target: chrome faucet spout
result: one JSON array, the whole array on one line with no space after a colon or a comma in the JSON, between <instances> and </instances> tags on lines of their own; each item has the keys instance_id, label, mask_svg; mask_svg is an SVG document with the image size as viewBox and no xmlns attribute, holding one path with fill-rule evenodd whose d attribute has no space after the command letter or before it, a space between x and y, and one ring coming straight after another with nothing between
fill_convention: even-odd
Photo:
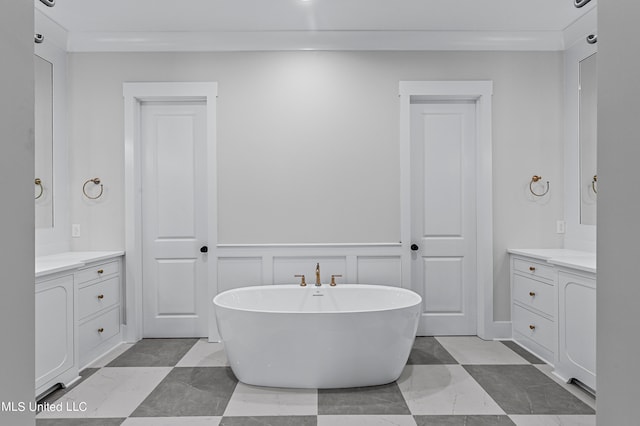
<instances>
[{"instance_id":1,"label":"chrome faucet spout","mask_svg":"<svg viewBox=\"0 0 640 426\"><path fill-rule=\"evenodd\" d=\"M320 268L319 263L317 263L315 271L316 278L316 282L315 285L317 286L321 286L320 273Z\"/></svg>"}]
</instances>

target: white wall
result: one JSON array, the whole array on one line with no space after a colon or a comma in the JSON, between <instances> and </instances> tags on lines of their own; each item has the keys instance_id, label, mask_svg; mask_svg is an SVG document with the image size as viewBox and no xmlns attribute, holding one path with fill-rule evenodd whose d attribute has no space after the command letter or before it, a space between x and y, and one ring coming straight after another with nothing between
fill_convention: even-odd
<instances>
[{"instance_id":1,"label":"white wall","mask_svg":"<svg viewBox=\"0 0 640 426\"><path fill-rule=\"evenodd\" d=\"M34 396L35 366L34 330L35 324L34 301L34 194L33 190L34 170L34 136L33 41L33 2L3 2L0 17L0 55L3 59L2 74L0 81L0 133L0 193L2 197L2 219L0 223L2 254L0 261L2 280L0 287L0 337L2 344L0 355L0 399L3 403L32 401ZM27 410L14 412L2 410L0 414L0 425L35 425L34 414Z\"/></svg>"},{"instance_id":2,"label":"white wall","mask_svg":"<svg viewBox=\"0 0 640 426\"><path fill-rule=\"evenodd\" d=\"M637 425L640 414L637 397L640 380L638 326L638 302L640 298L640 287L638 270L640 231L638 224L640 213L638 163L640 159L639 125L640 109L640 86L637 79L640 74L640 46L634 36L640 16L640 3L629 0L599 1L598 12L598 217L597 241L598 271L597 296L597 425Z\"/></svg>"},{"instance_id":3,"label":"white wall","mask_svg":"<svg viewBox=\"0 0 640 426\"><path fill-rule=\"evenodd\" d=\"M219 86L218 113L219 243L343 243L398 242L400 237L398 81L403 80L493 80L494 231L495 319L509 319L509 295L507 247L562 247L562 237L555 233L555 221L563 217L562 130L562 52L306 52L94 54L75 53L69 55L71 223L81 223L82 237L72 241L73 249L119 249L124 247L123 184L123 116L122 83L126 81L217 81ZM105 183L105 197L93 203L83 198L80 189L85 180L98 175ZM542 199L533 199L528 192L528 182L535 173L552 182L550 194Z\"/></svg>"}]
</instances>

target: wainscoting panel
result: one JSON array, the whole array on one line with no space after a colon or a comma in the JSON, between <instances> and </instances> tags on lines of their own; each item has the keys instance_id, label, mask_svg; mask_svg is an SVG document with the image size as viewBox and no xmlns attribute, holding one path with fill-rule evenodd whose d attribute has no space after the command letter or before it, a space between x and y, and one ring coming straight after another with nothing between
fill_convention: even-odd
<instances>
[{"instance_id":1,"label":"wainscoting panel","mask_svg":"<svg viewBox=\"0 0 640 426\"><path fill-rule=\"evenodd\" d=\"M262 264L262 257L218 257L217 271L218 293L231 289L250 286L263 285Z\"/></svg>"},{"instance_id":2,"label":"wainscoting panel","mask_svg":"<svg viewBox=\"0 0 640 426\"><path fill-rule=\"evenodd\" d=\"M343 275L335 279L338 284L351 284L355 283L389 285L403 288L402 257L402 246L398 243L382 243L380 244L351 244L253 245L217 245L215 252L217 263L217 293L233 288L257 285L286 284L297 284L301 280L293 275L304 274L309 285L315 285L315 264L320 263L321 281L325 286L330 283L331 275Z\"/></svg>"},{"instance_id":3,"label":"wainscoting panel","mask_svg":"<svg viewBox=\"0 0 640 426\"><path fill-rule=\"evenodd\" d=\"M404 248L401 243L380 243L371 244L220 244L209 251L209 261L215 262L217 271L210 283L210 294L215 294L234 288L262 285L285 284L297 285L300 281L293 275L304 274L308 285L313 286L315 282L315 264L320 263L322 285L329 285L331 275L344 275L336 280L336 284L362 284L385 285L411 289L411 253L408 246ZM426 305L428 311L445 312L454 318L461 309L459 304L446 304L438 299L439 292L459 292L460 264L459 259L433 259L430 265L425 265L427 276L431 279L429 288L424 289L430 302ZM511 338L511 323L490 321L490 334L485 333L485 337ZM215 330L215 320L210 327Z\"/></svg>"},{"instance_id":4,"label":"wainscoting panel","mask_svg":"<svg viewBox=\"0 0 640 426\"><path fill-rule=\"evenodd\" d=\"M400 256L394 257L370 256L357 257L357 282L364 284L373 284L386 285L398 287L402 287L402 264Z\"/></svg>"},{"instance_id":5,"label":"wainscoting panel","mask_svg":"<svg viewBox=\"0 0 640 426\"><path fill-rule=\"evenodd\" d=\"M321 281L324 284L329 284L331 274L346 276L346 257L288 257L273 257L273 284L288 284L297 283L301 280L293 275L304 274L308 284L315 284L315 272L316 264L320 263Z\"/></svg>"}]
</instances>

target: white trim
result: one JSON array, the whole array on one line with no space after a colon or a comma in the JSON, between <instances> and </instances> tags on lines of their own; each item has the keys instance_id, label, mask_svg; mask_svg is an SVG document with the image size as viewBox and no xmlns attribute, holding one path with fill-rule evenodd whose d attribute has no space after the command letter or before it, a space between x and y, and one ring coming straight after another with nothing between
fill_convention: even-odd
<instances>
[{"instance_id":1,"label":"white trim","mask_svg":"<svg viewBox=\"0 0 640 426\"><path fill-rule=\"evenodd\" d=\"M208 263L209 291L208 300L212 300L217 292L216 268L217 226L217 205L216 140L216 110L217 82L124 82L123 86L124 108L125 196L126 293L125 306L126 334L124 338L129 342L134 342L142 338L142 240L141 225L142 217L141 194L141 145L139 127L140 104L144 101L200 99L205 101L207 106L207 142L208 172L207 186L208 206L208 240L210 261ZM212 302L209 313L209 340L218 340Z\"/></svg>"},{"instance_id":2,"label":"white trim","mask_svg":"<svg viewBox=\"0 0 640 426\"><path fill-rule=\"evenodd\" d=\"M492 326L493 334L492 340L512 340L512 321L494 321Z\"/></svg>"},{"instance_id":3,"label":"white trim","mask_svg":"<svg viewBox=\"0 0 640 426\"><path fill-rule=\"evenodd\" d=\"M44 37L44 41L41 45L35 44L36 50L42 45L48 46L52 46L63 51L66 51L68 47L68 42L69 36L67 30L65 29L47 15L37 8L34 8L34 27L35 33L41 33Z\"/></svg>"},{"instance_id":4,"label":"white trim","mask_svg":"<svg viewBox=\"0 0 640 426\"><path fill-rule=\"evenodd\" d=\"M477 333L479 337L489 340L503 335L503 327L499 327L493 320L493 231L492 208L492 138L491 134L492 112L492 95L493 85L492 81L402 81L399 83L400 109L401 225L403 288L411 288L411 189L410 168L411 164L410 145L410 104L412 95L432 100L443 100L450 99L475 101L476 107L478 145L476 161L477 185L477 305Z\"/></svg>"},{"instance_id":5,"label":"white trim","mask_svg":"<svg viewBox=\"0 0 640 426\"><path fill-rule=\"evenodd\" d=\"M290 257L304 257L315 256L320 258L327 257L344 257L355 256L356 258L362 256L389 256L400 257L403 250L402 244L398 243L372 243L360 244L356 243L334 244L313 243L311 244L218 244L216 252L218 257L258 257L269 258L285 256ZM270 282L270 279L264 282Z\"/></svg>"},{"instance_id":6,"label":"white trim","mask_svg":"<svg viewBox=\"0 0 640 426\"><path fill-rule=\"evenodd\" d=\"M69 32L67 47L68 52L115 52L220 51L341 50L367 50L371 51L404 50L415 50L419 51L440 50L469 51L487 50L512 51L560 51L565 48L564 43L565 35L563 31L406 31L369 31L346 30L342 31L225 31L203 32Z\"/></svg>"},{"instance_id":7,"label":"white trim","mask_svg":"<svg viewBox=\"0 0 640 426\"><path fill-rule=\"evenodd\" d=\"M218 244L217 248L275 248L273 249L282 248L363 248L386 247L401 247L401 243L263 243L255 244Z\"/></svg>"},{"instance_id":8,"label":"white trim","mask_svg":"<svg viewBox=\"0 0 640 426\"><path fill-rule=\"evenodd\" d=\"M564 40L563 42L565 50L569 50L573 46L578 43L585 43L586 36L590 34L597 34L597 8L595 6L564 30Z\"/></svg>"}]
</instances>

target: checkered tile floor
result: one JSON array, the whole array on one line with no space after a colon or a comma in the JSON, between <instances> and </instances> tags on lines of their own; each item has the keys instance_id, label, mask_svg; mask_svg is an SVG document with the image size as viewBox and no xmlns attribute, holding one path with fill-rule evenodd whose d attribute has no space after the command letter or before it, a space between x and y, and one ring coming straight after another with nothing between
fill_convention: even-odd
<instances>
[{"instance_id":1,"label":"checkered tile floor","mask_svg":"<svg viewBox=\"0 0 640 426\"><path fill-rule=\"evenodd\" d=\"M62 411L45 410L37 415L37 426L123 425L176 426L374 426L379 425L416 426L436 425L495 426L511 425L526 426L595 426L595 400L576 386L561 383L550 374L551 368L511 342L484 341L476 337L418 337L401 377L395 383L367 388L305 390L256 387L238 382L228 365L223 345L196 339L145 339L133 345L123 345L83 372L83 380L77 385L50 395L46 400L55 407L62 407Z\"/></svg>"}]
</instances>

